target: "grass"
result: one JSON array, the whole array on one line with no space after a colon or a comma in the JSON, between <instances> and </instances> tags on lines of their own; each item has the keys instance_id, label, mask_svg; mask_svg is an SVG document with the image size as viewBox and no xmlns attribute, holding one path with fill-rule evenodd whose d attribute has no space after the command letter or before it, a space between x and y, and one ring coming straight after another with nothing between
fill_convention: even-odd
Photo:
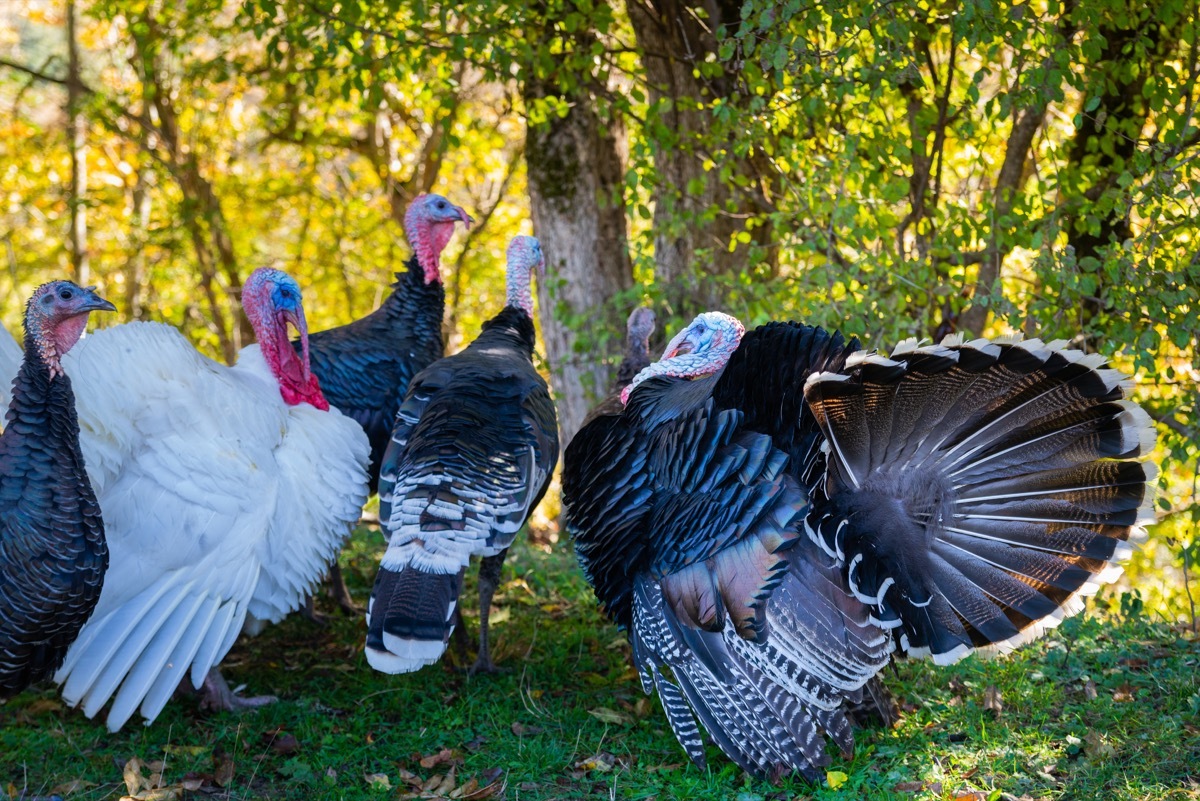
<instances>
[{"instance_id":1,"label":"grass","mask_svg":"<svg viewBox=\"0 0 1200 801\"><path fill-rule=\"evenodd\" d=\"M1011 658L989 661L972 658L948 669L921 662L902 663L884 677L903 710L895 728L860 730L853 760L834 759L828 786L814 787L794 779L775 785L750 779L712 748L707 770L687 763L655 701L642 696L623 635L601 617L566 545L558 544L549 553L523 542L512 550L493 618L496 661L509 672L472 678L444 664L399 678L374 673L362 657L364 626L331 610L332 624L324 630L297 616L237 645L225 662L225 675L249 694L274 693L280 703L247 713L201 713L192 699L175 699L151 727L131 723L117 735L62 704L51 687L28 692L0 706L0 798L118 799L134 790L140 799L395 799L415 797L538 799L892 799L1200 799L1200 640L1182 628L1115 611L1077 619ZM362 529L342 557L352 591L365 603L382 539ZM985 708L998 695L1000 711Z\"/></svg>"}]
</instances>

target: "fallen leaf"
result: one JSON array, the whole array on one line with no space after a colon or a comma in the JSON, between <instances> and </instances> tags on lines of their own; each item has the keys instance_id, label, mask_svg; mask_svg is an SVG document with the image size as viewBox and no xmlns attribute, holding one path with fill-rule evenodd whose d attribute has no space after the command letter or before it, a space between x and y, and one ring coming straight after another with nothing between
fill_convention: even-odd
<instances>
[{"instance_id":1,"label":"fallen leaf","mask_svg":"<svg viewBox=\"0 0 1200 801\"><path fill-rule=\"evenodd\" d=\"M405 769L401 768L398 772L398 779L402 782L413 787L422 787L423 781L417 775Z\"/></svg>"},{"instance_id":2,"label":"fallen leaf","mask_svg":"<svg viewBox=\"0 0 1200 801\"><path fill-rule=\"evenodd\" d=\"M644 769L648 772L669 771L677 770L683 767L683 763L671 763L647 767Z\"/></svg>"},{"instance_id":3,"label":"fallen leaf","mask_svg":"<svg viewBox=\"0 0 1200 801\"><path fill-rule=\"evenodd\" d=\"M987 793L980 791L965 791L959 790L954 796L954 801L987 801Z\"/></svg>"},{"instance_id":4,"label":"fallen leaf","mask_svg":"<svg viewBox=\"0 0 1200 801\"><path fill-rule=\"evenodd\" d=\"M263 738L270 738L270 746L271 750L280 755L288 755L300 750L300 744L295 736L290 733L273 732L273 733L264 733Z\"/></svg>"},{"instance_id":5,"label":"fallen leaf","mask_svg":"<svg viewBox=\"0 0 1200 801\"><path fill-rule=\"evenodd\" d=\"M826 775L827 783L830 788L835 790L839 788L847 782L849 778L847 774L841 771L827 771Z\"/></svg>"},{"instance_id":6,"label":"fallen leaf","mask_svg":"<svg viewBox=\"0 0 1200 801\"><path fill-rule=\"evenodd\" d=\"M141 762L136 756L129 759L126 763L123 769L123 779L129 795L135 795L140 792L143 782L143 777L141 771Z\"/></svg>"},{"instance_id":7,"label":"fallen leaf","mask_svg":"<svg viewBox=\"0 0 1200 801\"><path fill-rule=\"evenodd\" d=\"M611 753L603 752L574 763L574 768L583 772L595 771L604 772L610 771L616 765L616 759Z\"/></svg>"},{"instance_id":8,"label":"fallen leaf","mask_svg":"<svg viewBox=\"0 0 1200 801\"><path fill-rule=\"evenodd\" d=\"M606 723L613 724L629 724L633 722L632 718L627 714L609 708L602 707L588 710L588 714Z\"/></svg>"},{"instance_id":9,"label":"fallen leaf","mask_svg":"<svg viewBox=\"0 0 1200 801\"><path fill-rule=\"evenodd\" d=\"M70 781L57 785L50 790L50 795L57 795L68 796L74 793L93 787L97 786L95 782L79 779L75 779Z\"/></svg>"},{"instance_id":10,"label":"fallen leaf","mask_svg":"<svg viewBox=\"0 0 1200 801\"><path fill-rule=\"evenodd\" d=\"M38 715L43 715L47 712L57 712L62 709L62 701L55 698L39 698L33 703L24 705L20 711L24 717L34 717Z\"/></svg>"},{"instance_id":11,"label":"fallen leaf","mask_svg":"<svg viewBox=\"0 0 1200 801\"><path fill-rule=\"evenodd\" d=\"M164 752L169 755L192 756L199 756L209 751L212 746L189 746L169 744L164 747Z\"/></svg>"},{"instance_id":12,"label":"fallen leaf","mask_svg":"<svg viewBox=\"0 0 1200 801\"><path fill-rule=\"evenodd\" d=\"M419 763L422 768L429 769L443 763L454 762L460 762L461 760L457 753L450 749L443 749L435 754L428 755L422 758Z\"/></svg>"},{"instance_id":13,"label":"fallen leaf","mask_svg":"<svg viewBox=\"0 0 1200 801\"><path fill-rule=\"evenodd\" d=\"M1134 688L1128 684L1123 684L1115 690L1112 697L1114 702L1119 703L1125 703L1134 701Z\"/></svg>"},{"instance_id":14,"label":"fallen leaf","mask_svg":"<svg viewBox=\"0 0 1200 801\"><path fill-rule=\"evenodd\" d=\"M1087 700L1095 700L1098 696L1096 685L1093 680L1089 679L1083 687L1083 691L1084 695Z\"/></svg>"},{"instance_id":15,"label":"fallen leaf","mask_svg":"<svg viewBox=\"0 0 1200 801\"><path fill-rule=\"evenodd\" d=\"M988 685L985 690L983 707L985 711L989 711L993 713L994 717L999 718L1003 709L1001 697L1001 693L995 685Z\"/></svg>"},{"instance_id":16,"label":"fallen leaf","mask_svg":"<svg viewBox=\"0 0 1200 801\"><path fill-rule=\"evenodd\" d=\"M1093 730L1083 737L1086 744L1084 749L1087 755L1093 759L1105 759L1113 757L1116 752L1113 746L1105 742L1103 737L1100 732Z\"/></svg>"},{"instance_id":17,"label":"fallen leaf","mask_svg":"<svg viewBox=\"0 0 1200 801\"><path fill-rule=\"evenodd\" d=\"M389 778L386 774L380 773L372 773L370 774L364 774L364 779L367 783L370 789L377 790L391 790L391 783Z\"/></svg>"},{"instance_id":18,"label":"fallen leaf","mask_svg":"<svg viewBox=\"0 0 1200 801\"><path fill-rule=\"evenodd\" d=\"M514 721L511 726L512 733L518 737L525 736L532 736L542 733L543 729L535 725L526 726L518 722Z\"/></svg>"},{"instance_id":19,"label":"fallen leaf","mask_svg":"<svg viewBox=\"0 0 1200 801\"><path fill-rule=\"evenodd\" d=\"M234 775L234 764L232 756L222 749L217 749L213 755L214 767L213 780L215 784L225 788L229 787L232 782Z\"/></svg>"},{"instance_id":20,"label":"fallen leaf","mask_svg":"<svg viewBox=\"0 0 1200 801\"><path fill-rule=\"evenodd\" d=\"M906 782L901 782L893 786L892 790L896 792L918 792L924 789L925 785L923 781L908 781Z\"/></svg>"}]
</instances>

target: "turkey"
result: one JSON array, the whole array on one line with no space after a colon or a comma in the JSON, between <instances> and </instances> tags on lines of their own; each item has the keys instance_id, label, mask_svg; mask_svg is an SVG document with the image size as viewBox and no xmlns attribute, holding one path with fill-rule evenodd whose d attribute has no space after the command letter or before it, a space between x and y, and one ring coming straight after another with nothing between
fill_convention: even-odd
<instances>
[{"instance_id":1,"label":"turkey","mask_svg":"<svg viewBox=\"0 0 1200 801\"><path fill-rule=\"evenodd\" d=\"M413 250L404 273L396 273L392 292L377 310L346 325L311 334L309 340L312 372L318 377L325 396L332 406L358 422L366 432L371 445L370 494L377 491L381 462L398 409L413 376L443 355L442 326L445 294L440 275L440 255L453 234L457 221L469 228L474 220L462 209L438 194L423 194L414 199L405 213L404 228ZM330 580L334 596L344 610L359 614L343 581L337 561L332 562ZM299 353L303 343L297 339L292 343Z\"/></svg>"},{"instance_id":2,"label":"turkey","mask_svg":"<svg viewBox=\"0 0 1200 801\"><path fill-rule=\"evenodd\" d=\"M627 331L622 360L619 364L616 376L608 396L595 406L584 420L584 425L598 416L620 412L624 405L621 400L621 393L632 381L637 374L651 363L649 341L656 329L656 315L650 307L639 307L632 311L627 321Z\"/></svg>"},{"instance_id":3,"label":"turkey","mask_svg":"<svg viewBox=\"0 0 1200 801\"><path fill-rule=\"evenodd\" d=\"M243 349L234 368L204 358L176 329L157 323L131 323L100 331L82 342L68 368L76 375L83 448L104 516L112 558L98 605L55 678L67 702L92 718L111 700L106 723L113 732L137 712L152 722L184 678L208 690L208 703L231 709L267 700L234 698L215 669L248 621L277 621L298 607L338 553L366 498L369 446L360 425L329 407L301 349L299 356L290 345L288 326L297 328L303 345L307 329L298 284L283 272L266 268L255 271L244 283L242 302L259 342Z\"/></svg>"},{"instance_id":4,"label":"turkey","mask_svg":"<svg viewBox=\"0 0 1200 801\"><path fill-rule=\"evenodd\" d=\"M673 732L693 761L704 764L703 731L741 768L768 779L796 771L815 781L827 763L826 736L848 755L854 740L842 705L860 700L864 684L887 664L894 649L947 664L974 651L1005 653L1083 608L1080 599L1116 577L1131 549L1127 542L1150 519L1155 466L1141 461L1154 446L1150 418L1126 397L1131 386L1099 357L1064 349L1062 342L946 338L937 346L903 342L889 357L863 352L837 335L797 324L771 323L744 336L741 324L725 314L701 314L625 391L625 411L598 418L580 432L566 451L563 481L564 516L585 573L607 612L629 635L645 692L658 691Z\"/></svg>"},{"instance_id":5,"label":"turkey","mask_svg":"<svg viewBox=\"0 0 1200 801\"><path fill-rule=\"evenodd\" d=\"M366 655L371 666L384 673L411 672L440 659L452 631L462 579L471 556L480 554L480 643L473 671L495 671L488 647L488 614L508 547L545 492L558 459L557 420L547 385L532 364L535 336L532 314L531 271L544 265L540 245L534 237L518 236L508 245L507 306L484 325L480 335L460 353L436 362L414 377L401 409L383 464L380 487L380 520L389 540L370 598Z\"/></svg>"},{"instance_id":6,"label":"turkey","mask_svg":"<svg viewBox=\"0 0 1200 801\"><path fill-rule=\"evenodd\" d=\"M619 365L613 393L618 394L631 384L636 375L648 366L651 362L649 343L656 329L656 315L650 307L638 307L631 312L627 322L627 333L622 361Z\"/></svg>"},{"instance_id":7,"label":"turkey","mask_svg":"<svg viewBox=\"0 0 1200 801\"><path fill-rule=\"evenodd\" d=\"M0 699L9 697L53 674L97 603L109 558L99 506L85 471L71 381L60 360L77 343L91 311L116 311L112 304L96 295L94 288L82 288L66 280L43 284L32 294L25 312L25 345L0 439Z\"/></svg>"}]
</instances>

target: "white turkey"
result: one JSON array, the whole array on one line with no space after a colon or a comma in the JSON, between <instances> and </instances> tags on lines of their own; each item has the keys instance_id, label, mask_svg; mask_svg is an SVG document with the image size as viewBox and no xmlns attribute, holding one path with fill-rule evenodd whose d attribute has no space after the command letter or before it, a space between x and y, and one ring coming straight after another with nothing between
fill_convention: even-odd
<instances>
[{"instance_id":1,"label":"white turkey","mask_svg":"<svg viewBox=\"0 0 1200 801\"><path fill-rule=\"evenodd\" d=\"M132 323L96 332L77 348L68 367L75 375L84 454L103 512L112 559L97 608L57 674L66 701L92 718L111 700L106 725L115 732L137 711L151 722L186 677L198 688L207 682L210 701L230 708L260 701L232 697L215 669L248 620L276 621L299 607L341 547L366 498L369 446L360 425L328 407L302 347L298 355L289 341L288 325L298 328L302 344L307 334L299 286L279 270L259 269L244 282L243 304L259 342L243 349L234 368L204 358L176 329L158 323Z\"/></svg>"},{"instance_id":2,"label":"white turkey","mask_svg":"<svg viewBox=\"0 0 1200 801\"><path fill-rule=\"evenodd\" d=\"M11 696L49 676L60 666L67 650L94 609L103 583L108 554L100 511L86 473L80 446L72 383L61 363L62 357L77 343L90 312L116 308L95 294L93 288L81 288L68 280L43 284L32 294L25 311L25 352L17 348L18 368L0 439L0 698ZM0 345L0 359L12 356L6 345ZM1 339L16 344L5 331Z\"/></svg>"},{"instance_id":3,"label":"white turkey","mask_svg":"<svg viewBox=\"0 0 1200 801\"><path fill-rule=\"evenodd\" d=\"M929 347L906 341L888 357L859 351L838 336L802 325L773 323L746 334L738 320L708 312L671 340L661 361L646 368L625 392L625 410L598 418L579 432L565 453L563 512L586 575L608 614L628 632L645 692L657 690L676 738L695 762L704 764L703 731L742 768L768 778L796 771L816 780L827 763L826 735L846 754L854 743L843 704L860 700L865 683L887 664L894 648L944 664L976 651L1006 652L1082 609L1081 599L1118 575L1130 549L1127 542L1151 516L1155 465L1142 461L1154 446L1149 416L1127 399L1130 384L1099 357L1064 349L1064 342L963 340L952 337Z\"/></svg>"},{"instance_id":4,"label":"white turkey","mask_svg":"<svg viewBox=\"0 0 1200 801\"><path fill-rule=\"evenodd\" d=\"M482 556L479 575L481 620L479 650L473 671L494 671L487 638L490 607L508 547L545 492L558 459L559 448L556 416L547 385L532 364L535 336L532 314L531 272L544 264L540 245L534 237L518 236L508 245L507 303L464 351L436 362L415 376L400 410L380 476L380 520L389 542L376 579L368 611L367 660L375 669L388 673L410 672L440 659L455 625L455 613L464 572L472 555Z\"/></svg>"}]
</instances>

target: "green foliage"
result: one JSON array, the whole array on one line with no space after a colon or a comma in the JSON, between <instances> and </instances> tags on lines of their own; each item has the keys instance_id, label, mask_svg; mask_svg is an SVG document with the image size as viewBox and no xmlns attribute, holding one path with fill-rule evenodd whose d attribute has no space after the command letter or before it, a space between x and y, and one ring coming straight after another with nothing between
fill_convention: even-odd
<instances>
[{"instance_id":1,"label":"green foliage","mask_svg":"<svg viewBox=\"0 0 1200 801\"><path fill-rule=\"evenodd\" d=\"M763 0L695 6L678 24L690 34L684 46L641 18L665 7L653 0L634 6L578 0L477 0L449 5L416 0L253 0L236 6L212 0L163 5L134 0L96 0L83 7L89 119L89 244L93 274L103 290L181 328L211 354L238 340L235 279L262 263L276 262L302 279L314 329L347 321L375 307L406 250L396 221L407 199L428 188L441 191L488 220L445 259L451 349L466 341L501 298L500 253L511 234L528 229L523 133L587 102L624 144L624 164L604 198L626 208L635 287L581 309L558 302L542 322L583 332L572 346L579 357L611 358L622 330L592 331L595 319L618 320L639 302L657 305L661 334L675 331L700 307L716 304L754 324L785 317L841 329L875 348L958 328L972 335L1022 333L1100 351L1136 378L1135 396L1159 422L1163 522L1134 568L1179 566L1196 539L1200 304L1200 160L1198 17L1183 0L1085 0L1018 5L968 0L940 7L918 0L884 4ZM0 317L12 328L33 285L68 268L69 161L58 86L0 66L0 98L16 111L0 128L0 228L10 269L0 273ZM56 5L9 35L4 59L56 76L62 22ZM570 186L571 172L538 163L548 189ZM681 242L692 248L681 273L667 252ZM164 111L174 115L178 146L172 154ZM662 82L656 57L679 68ZM151 197L144 224L136 210L141 193ZM226 264L217 245L223 230L231 245Z\"/></svg>"}]
</instances>

